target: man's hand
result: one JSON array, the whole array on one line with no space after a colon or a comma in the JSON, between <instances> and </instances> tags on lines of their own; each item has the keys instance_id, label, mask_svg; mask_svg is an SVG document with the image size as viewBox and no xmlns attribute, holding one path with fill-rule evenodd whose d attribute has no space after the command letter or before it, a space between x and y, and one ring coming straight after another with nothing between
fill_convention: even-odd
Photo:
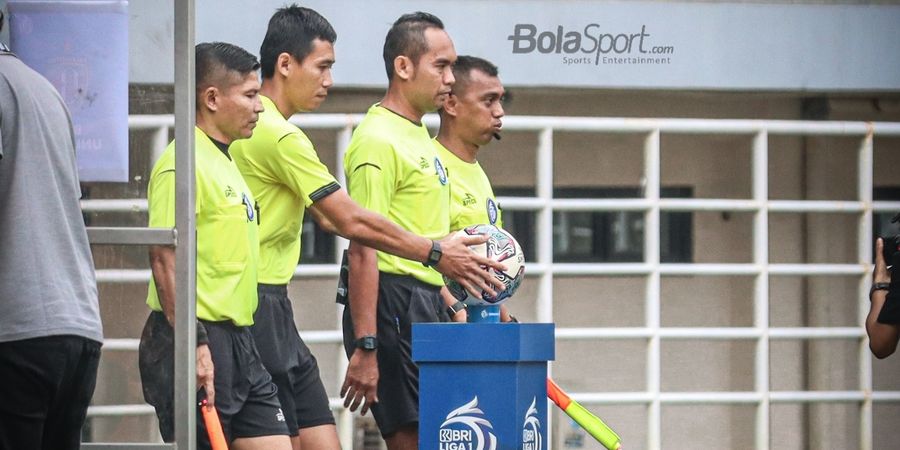
<instances>
[{"instance_id":1,"label":"man's hand","mask_svg":"<svg viewBox=\"0 0 900 450\"><path fill-rule=\"evenodd\" d=\"M207 408L211 410L214 406L215 395L214 380L214 368L209 347L206 343L196 347L196 370L197 384L198 388L204 388L206 392L208 401Z\"/></svg>"},{"instance_id":2,"label":"man's hand","mask_svg":"<svg viewBox=\"0 0 900 450\"><path fill-rule=\"evenodd\" d=\"M467 236L451 234L440 241L442 256L435 269L444 275L457 281L473 296L480 298L482 289L492 296L505 289L505 285L498 279L493 276L485 269L489 267L499 271L505 270L505 265L472 252L468 247L485 243L489 237L485 235Z\"/></svg>"},{"instance_id":3,"label":"man's hand","mask_svg":"<svg viewBox=\"0 0 900 450\"><path fill-rule=\"evenodd\" d=\"M356 349L350 358L345 378L340 394L344 401L344 407L354 411L362 404L361 415L365 414L373 404L378 402L377 391L379 376L376 351L368 351Z\"/></svg>"}]
</instances>

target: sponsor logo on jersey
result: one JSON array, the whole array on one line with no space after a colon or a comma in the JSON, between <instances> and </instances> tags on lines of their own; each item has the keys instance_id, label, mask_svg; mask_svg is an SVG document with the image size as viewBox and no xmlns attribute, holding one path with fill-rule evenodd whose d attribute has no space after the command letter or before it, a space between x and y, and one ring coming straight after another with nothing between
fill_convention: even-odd
<instances>
[{"instance_id":1,"label":"sponsor logo on jersey","mask_svg":"<svg viewBox=\"0 0 900 450\"><path fill-rule=\"evenodd\" d=\"M440 427L438 439L439 445L438 450L497 450L497 439L493 432L493 426L484 416L483 412L478 406L478 400L477 396L469 402L450 412Z\"/></svg>"},{"instance_id":2,"label":"sponsor logo on jersey","mask_svg":"<svg viewBox=\"0 0 900 450\"><path fill-rule=\"evenodd\" d=\"M472 195L470 193L466 193L463 198L462 201L463 206L470 206L476 203L477 199Z\"/></svg>"},{"instance_id":3,"label":"sponsor logo on jersey","mask_svg":"<svg viewBox=\"0 0 900 450\"><path fill-rule=\"evenodd\" d=\"M448 179L444 168L438 157L435 157L434 162L437 176L438 175L440 183L443 185L447 185Z\"/></svg>"},{"instance_id":4,"label":"sponsor logo on jersey","mask_svg":"<svg viewBox=\"0 0 900 450\"><path fill-rule=\"evenodd\" d=\"M426 169L430 167L430 165L426 158L420 156L419 165L421 169Z\"/></svg>"},{"instance_id":5,"label":"sponsor logo on jersey","mask_svg":"<svg viewBox=\"0 0 900 450\"><path fill-rule=\"evenodd\" d=\"M486 201L487 214L490 224L492 225L496 224L498 217L498 209L496 204L493 199L489 198Z\"/></svg>"},{"instance_id":6,"label":"sponsor logo on jersey","mask_svg":"<svg viewBox=\"0 0 900 450\"><path fill-rule=\"evenodd\" d=\"M253 222L255 219L255 209L253 203L247 195L246 193L242 193L242 202L245 207L248 221Z\"/></svg>"},{"instance_id":7,"label":"sponsor logo on jersey","mask_svg":"<svg viewBox=\"0 0 900 450\"><path fill-rule=\"evenodd\" d=\"M237 196L233 188L229 185L227 185L223 195L227 198L233 198Z\"/></svg>"}]
</instances>

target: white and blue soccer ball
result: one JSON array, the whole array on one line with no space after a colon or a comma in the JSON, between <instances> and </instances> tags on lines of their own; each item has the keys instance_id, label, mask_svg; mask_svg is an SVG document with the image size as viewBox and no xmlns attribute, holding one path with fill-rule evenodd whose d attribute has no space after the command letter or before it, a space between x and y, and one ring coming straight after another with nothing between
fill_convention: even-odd
<instances>
[{"instance_id":1,"label":"white and blue soccer ball","mask_svg":"<svg viewBox=\"0 0 900 450\"><path fill-rule=\"evenodd\" d=\"M510 233L493 225L482 224L467 227L457 232L457 234L471 235L486 234L489 238L486 243L468 247L473 251L488 258L502 263L507 268L502 271L488 269L494 276L505 284L506 288L493 297L482 290L480 298L472 296L463 286L450 278L444 277L444 281L450 292L454 297L470 306L483 306L498 305L509 299L516 291L524 280L525 260L523 252L519 244Z\"/></svg>"}]
</instances>

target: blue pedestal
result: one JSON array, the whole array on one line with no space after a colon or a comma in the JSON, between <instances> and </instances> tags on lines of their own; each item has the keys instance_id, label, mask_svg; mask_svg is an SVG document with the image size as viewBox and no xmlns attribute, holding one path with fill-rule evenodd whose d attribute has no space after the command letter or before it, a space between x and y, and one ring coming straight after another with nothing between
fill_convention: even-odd
<instances>
[{"instance_id":1,"label":"blue pedestal","mask_svg":"<svg viewBox=\"0 0 900 450\"><path fill-rule=\"evenodd\" d=\"M547 400L546 393L547 361L554 359L554 324L504 324L472 323L464 324L413 324L413 359L417 362L420 372L419 394L420 398L419 450L544 450L548 448L547 435Z\"/></svg>"}]
</instances>

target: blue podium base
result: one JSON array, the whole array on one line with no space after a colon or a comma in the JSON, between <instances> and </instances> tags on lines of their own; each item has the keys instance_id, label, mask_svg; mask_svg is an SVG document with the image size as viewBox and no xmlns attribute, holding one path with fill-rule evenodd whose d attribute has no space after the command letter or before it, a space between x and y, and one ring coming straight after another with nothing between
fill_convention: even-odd
<instances>
[{"instance_id":1,"label":"blue podium base","mask_svg":"<svg viewBox=\"0 0 900 450\"><path fill-rule=\"evenodd\" d=\"M554 324L513 324L469 323L465 324L413 324L413 358L419 366L420 374L419 390L420 402L419 448L442 450L505 450L520 449L535 450L547 448L547 402L546 391L547 361L554 359Z\"/></svg>"}]
</instances>

